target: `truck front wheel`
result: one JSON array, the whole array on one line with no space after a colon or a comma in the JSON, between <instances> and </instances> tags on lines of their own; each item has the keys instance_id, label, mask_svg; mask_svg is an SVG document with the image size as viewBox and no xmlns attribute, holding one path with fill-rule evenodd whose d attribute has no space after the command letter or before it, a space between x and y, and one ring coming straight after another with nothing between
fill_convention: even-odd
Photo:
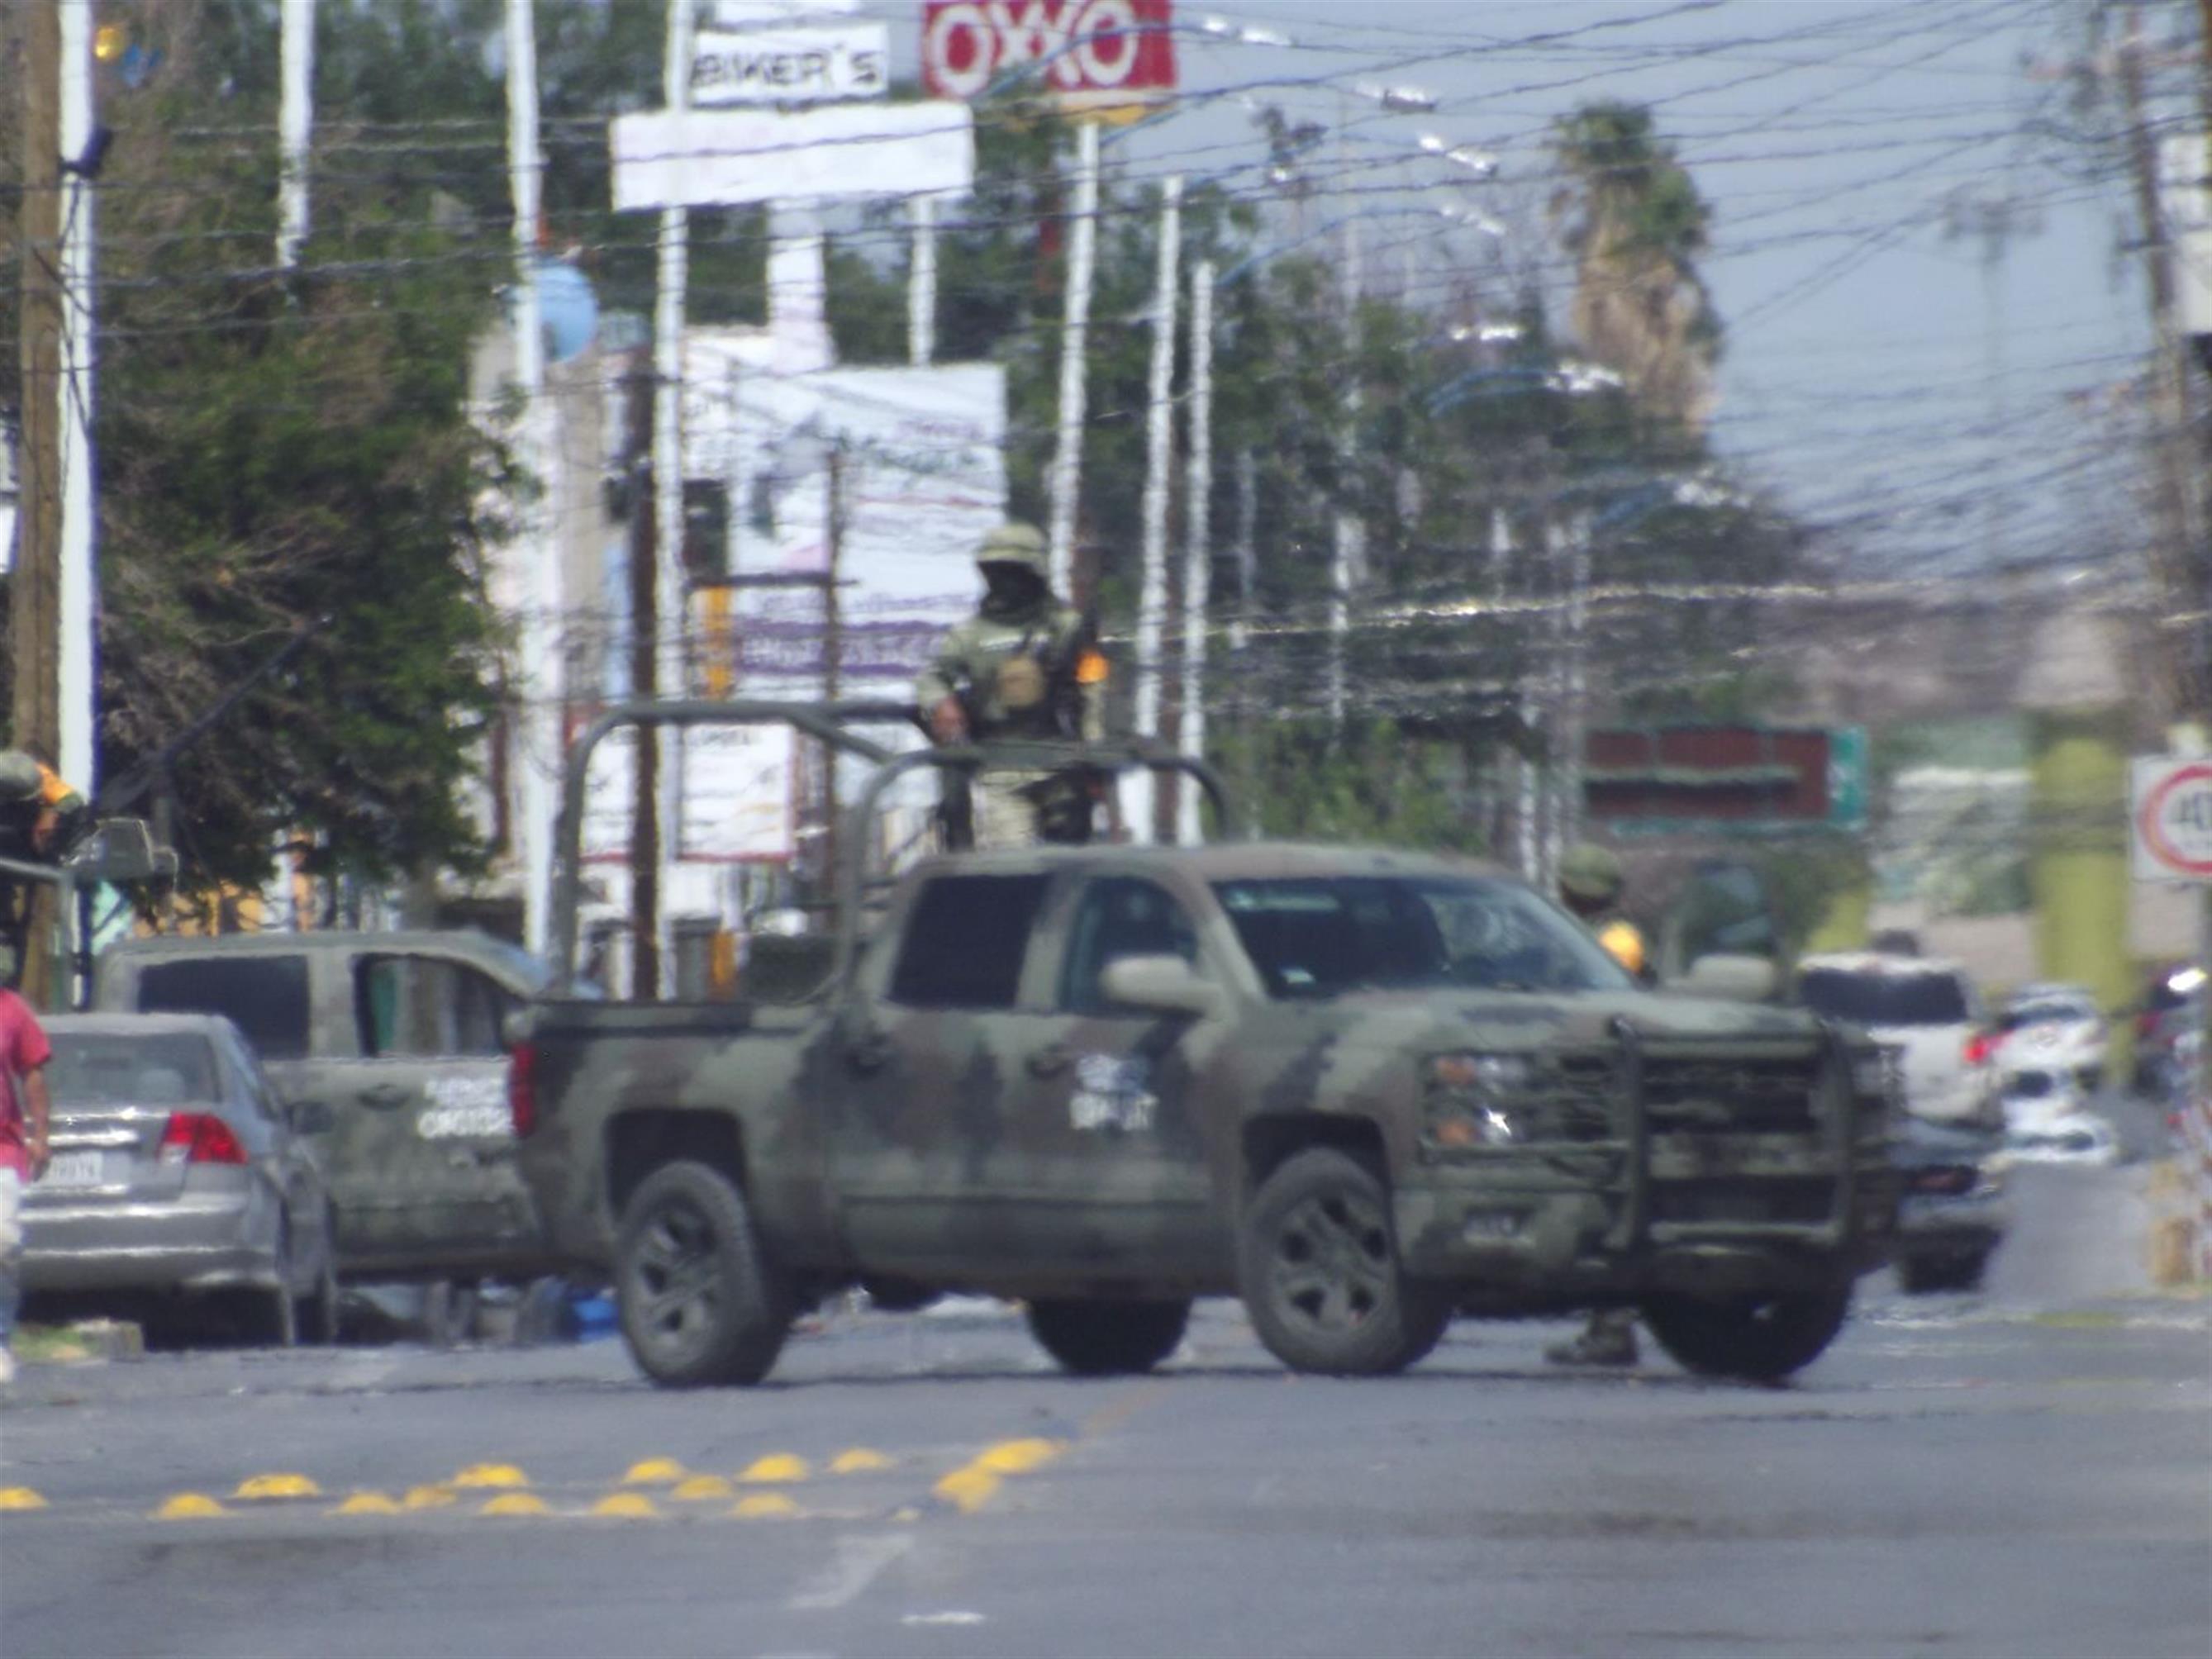
<instances>
[{"instance_id":1,"label":"truck front wheel","mask_svg":"<svg viewBox=\"0 0 2212 1659\"><path fill-rule=\"evenodd\" d=\"M1710 1299L1674 1294L1654 1297L1643 1305L1644 1316L1659 1343L1682 1365L1692 1373L1761 1382L1777 1382L1814 1361L1834 1339L1848 1316L1851 1291L1846 1286L1831 1291Z\"/></svg>"},{"instance_id":2,"label":"truck front wheel","mask_svg":"<svg viewBox=\"0 0 2212 1659\"><path fill-rule=\"evenodd\" d=\"M793 1300L789 1285L767 1258L755 1234L743 1196L726 1177L705 1164L686 1160L664 1164L641 1181L625 1206L617 1243L616 1274L620 1323L631 1353L643 1372L660 1386L677 1388L757 1383L773 1366L793 1318Z\"/></svg>"},{"instance_id":3,"label":"truck front wheel","mask_svg":"<svg viewBox=\"0 0 2212 1659\"><path fill-rule=\"evenodd\" d=\"M1029 1304L1028 1321L1034 1337L1066 1371L1078 1376L1131 1375L1147 1372L1173 1352L1183 1335L1191 1304L1188 1298L1158 1302L1035 1300Z\"/></svg>"},{"instance_id":4,"label":"truck front wheel","mask_svg":"<svg viewBox=\"0 0 2212 1659\"><path fill-rule=\"evenodd\" d=\"M1440 1339L1452 1314L1451 1299L1440 1288L1408 1278L1400 1266L1387 1188L1369 1167L1341 1151L1316 1147L1287 1158L1263 1183L1246 1211L1239 1249L1240 1288L1249 1316L1264 1345L1279 1359L1296 1370L1340 1375L1381 1375L1400 1371L1428 1353Z\"/></svg>"}]
</instances>

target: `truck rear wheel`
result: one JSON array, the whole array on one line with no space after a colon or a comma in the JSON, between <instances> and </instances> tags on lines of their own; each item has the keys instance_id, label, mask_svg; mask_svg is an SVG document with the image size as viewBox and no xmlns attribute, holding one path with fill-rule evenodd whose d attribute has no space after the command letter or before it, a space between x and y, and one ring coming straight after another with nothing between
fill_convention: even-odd
<instances>
[{"instance_id":1,"label":"truck rear wheel","mask_svg":"<svg viewBox=\"0 0 2212 1659\"><path fill-rule=\"evenodd\" d=\"M616 1279L620 1324L631 1353L641 1370L658 1385L674 1388L756 1384L770 1371L793 1321L794 1303L787 1283L764 1255L741 1194L725 1176L704 1164L686 1160L663 1164L641 1181L624 1208L617 1243Z\"/></svg>"},{"instance_id":2,"label":"truck rear wheel","mask_svg":"<svg viewBox=\"0 0 2212 1659\"><path fill-rule=\"evenodd\" d=\"M1372 1170L1343 1152L1319 1147L1291 1157L1263 1183L1245 1214L1239 1246L1240 1285L1248 1313L1264 1345L1279 1359L1296 1370L1345 1376L1396 1373L1428 1353L1440 1340L1451 1316L1451 1300L1441 1289L1409 1278L1401 1269L1386 1188Z\"/></svg>"},{"instance_id":3,"label":"truck rear wheel","mask_svg":"<svg viewBox=\"0 0 2212 1659\"><path fill-rule=\"evenodd\" d=\"M1172 1352L1182 1338L1191 1305L1189 1299L1152 1302L1050 1300L1030 1303L1027 1319L1033 1336L1067 1372L1082 1376L1146 1373Z\"/></svg>"},{"instance_id":4,"label":"truck rear wheel","mask_svg":"<svg viewBox=\"0 0 2212 1659\"><path fill-rule=\"evenodd\" d=\"M1698 1374L1763 1382L1778 1381L1809 1364L1824 1351L1841 1328L1850 1308L1851 1292L1849 1285L1832 1291L1710 1299L1681 1295L1655 1296L1643 1305L1644 1316L1660 1344L1686 1370Z\"/></svg>"}]
</instances>

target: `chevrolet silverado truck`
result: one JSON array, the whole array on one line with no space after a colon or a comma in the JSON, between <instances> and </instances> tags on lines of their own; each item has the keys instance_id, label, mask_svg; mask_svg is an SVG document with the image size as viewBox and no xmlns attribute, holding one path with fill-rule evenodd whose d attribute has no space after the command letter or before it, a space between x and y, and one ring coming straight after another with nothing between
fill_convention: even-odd
<instances>
[{"instance_id":1,"label":"chevrolet silverado truck","mask_svg":"<svg viewBox=\"0 0 2212 1659\"><path fill-rule=\"evenodd\" d=\"M612 1277L628 1346L659 1384L751 1384L768 1374L798 1310L854 1284L906 1304L952 1289L1021 1299L1038 1341L1073 1373L1141 1372L1176 1349L1194 1297L1237 1295L1266 1346L1302 1372L1389 1374L1422 1358L1456 1315L1505 1316L1632 1304L1674 1358L1698 1373L1777 1379L1813 1361L1844 1322L1856 1278L1884 1261L1896 1212L1886 1069L1871 1043L1802 1012L1694 994L1702 986L1754 996L1772 983L1765 964L1708 957L1681 994L1640 990L1576 921L1498 867L1413 853L1226 840L1197 848L1103 844L930 857L887 886L864 879L870 815L908 773L1054 764L1040 745L884 753L815 705L636 705L607 714L571 754L555 926L556 973L573 949L576 834L589 747L614 724L778 719L879 764L842 836L842 905L813 983L795 1000L631 1004L566 1000L559 981L515 1024L509 1083L520 1166L557 1254ZM1173 767L1217 787L1202 765L1161 750L1079 750L1090 768Z\"/></svg>"}]
</instances>

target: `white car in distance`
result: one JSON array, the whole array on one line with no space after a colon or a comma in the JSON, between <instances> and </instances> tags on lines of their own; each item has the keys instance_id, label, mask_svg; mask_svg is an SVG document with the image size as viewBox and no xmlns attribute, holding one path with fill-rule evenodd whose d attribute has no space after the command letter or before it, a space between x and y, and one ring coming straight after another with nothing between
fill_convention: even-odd
<instances>
[{"instance_id":1,"label":"white car in distance","mask_svg":"<svg viewBox=\"0 0 2212 1659\"><path fill-rule=\"evenodd\" d=\"M1996 1058L2001 1072L2007 1073L2032 1070L2063 1072L2071 1076L2086 1092L2094 1094L2102 1086L2108 1058L2107 1026L2093 993L2078 985L2037 984L2021 988L2008 999L1998 1018Z\"/></svg>"},{"instance_id":2,"label":"white car in distance","mask_svg":"<svg viewBox=\"0 0 2212 1659\"><path fill-rule=\"evenodd\" d=\"M1962 966L1947 960L1873 952L1851 952L1806 956L1796 967L1798 1000L1812 1012L1863 1028L1879 1042L1897 1050L1905 1105L1916 1115L1935 1121L2000 1127L1993 1046L1978 993Z\"/></svg>"}]
</instances>

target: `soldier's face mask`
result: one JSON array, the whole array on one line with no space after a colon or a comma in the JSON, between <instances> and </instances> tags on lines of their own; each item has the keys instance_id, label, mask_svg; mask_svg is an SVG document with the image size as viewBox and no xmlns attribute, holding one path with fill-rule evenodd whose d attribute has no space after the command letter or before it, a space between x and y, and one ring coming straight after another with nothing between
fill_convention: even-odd
<instances>
[{"instance_id":1,"label":"soldier's face mask","mask_svg":"<svg viewBox=\"0 0 2212 1659\"><path fill-rule=\"evenodd\" d=\"M1022 565L994 562L984 565L982 568L989 600L998 605L1011 606L1031 603L1042 597L1045 587L1044 580L1033 571Z\"/></svg>"}]
</instances>

